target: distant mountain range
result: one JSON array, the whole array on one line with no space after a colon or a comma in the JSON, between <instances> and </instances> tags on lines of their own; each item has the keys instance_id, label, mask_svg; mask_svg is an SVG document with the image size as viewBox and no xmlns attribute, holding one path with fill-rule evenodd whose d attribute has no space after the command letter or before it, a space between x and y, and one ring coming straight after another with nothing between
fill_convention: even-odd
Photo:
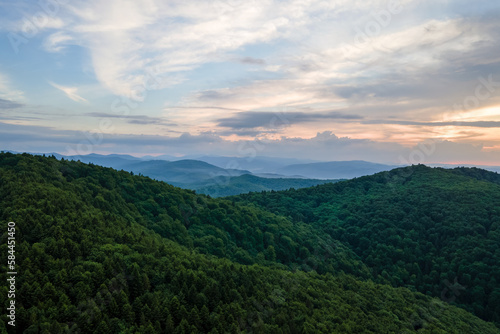
<instances>
[{"instance_id":1,"label":"distant mountain range","mask_svg":"<svg viewBox=\"0 0 500 334\"><path fill-rule=\"evenodd\" d=\"M433 167L440 167L450 169L461 167L474 167L494 172L500 172L500 166L477 165L467 164L428 164L428 166Z\"/></svg>"},{"instance_id":2,"label":"distant mountain range","mask_svg":"<svg viewBox=\"0 0 500 334\"><path fill-rule=\"evenodd\" d=\"M246 159L242 158L220 157L200 157L200 159L217 162L218 166L204 161L191 159L180 159L173 161L169 161L158 159L152 159L152 157L140 158L127 155L106 155L92 154L80 156L66 156L55 153L47 153L48 157L52 155L59 159L74 160L131 172L169 183L180 188L189 189L215 197L234 195L255 191L286 190L286 189L307 187L330 182L334 182L338 180L320 180L301 177L294 178L289 176L273 173L275 167L283 166L279 159L271 158L260 158L256 161L245 164ZM265 171L254 175L250 170L241 169L243 164L250 167L255 171ZM289 159L285 162L296 162L301 160ZM230 166L225 169L219 166ZM234 166L239 168L228 168ZM259 164L263 167L258 168Z\"/></svg>"},{"instance_id":3,"label":"distant mountain range","mask_svg":"<svg viewBox=\"0 0 500 334\"><path fill-rule=\"evenodd\" d=\"M246 193L251 192L274 191L293 189L297 189L314 186L326 183L331 183L341 181L339 180L325 180L298 178L270 178L260 177L249 174L245 174L240 176L227 178L221 177L217 178L215 184L197 185L195 189L198 193L206 194L215 197L221 197Z\"/></svg>"},{"instance_id":4,"label":"distant mountain range","mask_svg":"<svg viewBox=\"0 0 500 334\"><path fill-rule=\"evenodd\" d=\"M142 174L158 180L167 182L174 185L185 184L195 184L209 182L215 178L220 176L227 177L232 177L250 173L249 171L236 169L226 169L218 167L202 161L194 160L162 161L164 160L153 160L149 161L134 162L126 166L127 170Z\"/></svg>"},{"instance_id":5,"label":"distant mountain range","mask_svg":"<svg viewBox=\"0 0 500 334\"><path fill-rule=\"evenodd\" d=\"M282 158L264 157L245 158L237 157L207 156L190 157L189 158L206 162L219 167L227 169L228 168L242 169L250 171L255 174L264 174L268 173L270 174L275 173L279 169L294 164L312 163L317 161L301 159Z\"/></svg>"},{"instance_id":6,"label":"distant mountain range","mask_svg":"<svg viewBox=\"0 0 500 334\"><path fill-rule=\"evenodd\" d=\"M397 167L398 166L394 166L362 161L334 161L332 162L322 162L303 164L297 164L286 166L277 170L277 174L290 175L295 175L308 178L327 179L348 179L377 173L383 171L387 171Z\"/></svg>"},{"instance_id":7,"label":"distant mountain range","mask_svg":"<svg viewBox=\"0 0 500 334\"><path fill-rule=\"evenodd\" d=\"M108 155L92 154L80 156L66 156L55 153L47 153L59 159L78 160L85 163L89 163L144 175L182 188L189 189L215 197L234 195L250 192L255 192L308 187L344 179L350 179L393 169L399 166L374 163L360 160L346 161L316 162L309 160L262 157L249 158L214 156L190 156L186 157L162 156L156 157L148 156L140 158L129 155L112 154ZM486 166L480 166L485 169L498 172L500 167ZM457 165L433 164L440 167L453 168Z\"/></svg>"}]
</instances>

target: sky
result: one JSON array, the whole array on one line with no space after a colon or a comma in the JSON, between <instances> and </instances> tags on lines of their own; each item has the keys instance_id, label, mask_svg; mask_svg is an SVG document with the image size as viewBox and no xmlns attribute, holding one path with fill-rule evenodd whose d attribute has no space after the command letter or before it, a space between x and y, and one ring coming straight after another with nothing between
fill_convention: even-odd
<instances>
[{"instance_id":1,"label":"sky","mask_svg":"<svg viewBox=\"0 0 500 334\"><path fill-rule=\"evenodd\" d=\"M268 156L322 160L364 160L383 163L444 163L500 165L500 5L499 1L431 0L291 0L287 1L233 0L188 1L166 0L40 0L0 1L0 149L24 152L54 152L71 155L120 153L139 156L168 154L178 156L199 154L247 157Z\"/></svg>"}]
</instances>

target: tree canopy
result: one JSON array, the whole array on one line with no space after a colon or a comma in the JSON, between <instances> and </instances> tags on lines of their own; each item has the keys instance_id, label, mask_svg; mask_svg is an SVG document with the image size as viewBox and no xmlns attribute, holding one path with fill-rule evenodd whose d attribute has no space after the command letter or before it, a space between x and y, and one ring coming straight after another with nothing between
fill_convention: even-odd
<instances>
[{"instance_id":1,"label":"tree canopy","mask_svg":"<svg viewBox=\"0 0 500 334\"><path fill-rule=\"evenodd\" d=\"M311 196L311 216L307 219L277 214L256 206L238 203L242 198L214 199L127 172L48 157L2 153L0 157L0 216L3 232L8 221L16 222L16 260L19 271L16 284L17 321L15 329L8 326L5 314L0 317L0 331L23 333L286 333L411 333L499 333L498 327L442 300L414 291L411 284L396 284L390 279L397 265L384 267L387 276L368 265L364 254L345 236L329 231L328 209ZM295 201L284 193L253 194L252 196L283 196L283 202ZM7 288L2 285L1 304L7 306ZM2 233L1 253L6 254L5 232ZM6 264L4 260L0 277L5 282ZM483 287L482 293L494 302L492 295ZM480 272L487 270L474 262L472 266ZM483 253L469 255L480 259ZM345 224L354 225L345 216ZM456 174L459 179L470 177Z\"/></svg>"}]
</instances>

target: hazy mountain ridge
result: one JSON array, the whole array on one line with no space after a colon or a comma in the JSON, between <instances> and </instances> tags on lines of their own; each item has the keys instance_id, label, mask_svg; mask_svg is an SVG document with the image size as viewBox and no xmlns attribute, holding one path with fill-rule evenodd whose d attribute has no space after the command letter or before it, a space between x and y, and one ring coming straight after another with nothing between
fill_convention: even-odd
<instances>
[{"instance_id":1,"label":"hazy mountain ridge","mask_svg":"<svg viewBox=\"0 0 500 334\"><path fill-rule=\"evenodd\" d=\"M434 167L439 167L443 168L452 169L464 167L469 168L477 168L493 172L499 173L500 171L500 166L484 165L479 164L475 165L469 164L428 164L429 166Z\"/></svg>"},{"instance_id":2,"label":"hazy mountain ridge","mask_svg":"<svg viewBox=\"0 0 500 334\"><path fill-rule=\"evenodd\" d=\"M260 173L256 175L248 170L223 168L201 160L177 158L176 160L170 161L159 159L141 158L125 155L104 155L94 154L79 156L66 156L58 154L44 154L49 156L94 164L119 170L125 170L140 174L187 189L196 190L215 197L234 195L252 191L275 190L283 190L291 188L305 187L328 182L336 182L336 180L322 180L312 179L305 181L305 177L291 175L289 176L272 173ZM212 157L223 164L240 166L233 161L245 162L246 158L218 157ZM268 158L259 158L252 162L254 167L261 161L272 161L271 166L282 166L282 163L276 163L278 159ZM267 163L257 170L271 170ZM237 178L245 174L252 175L252 178ZM285 161L294 162L298 159L286 159ZM199 157L203 159L208 157Z\"/></svg>"},{"instance_id":3,"label":"hazy mountain ridge","mask_svg":"<svg viewBox=\"0 0 500 334\"><path fill-rule=\"evenodd\" d=\"M128 170L145 175L158 180L167 182L175 185L184 184L189 185L204 182L212 182L213 179L219 176L223 176L227 177L238 176L251 173L249 171L233 169L224 169L207 163L202 161L194 160L185 160L171 161L153 160L151 161L137 162L126 166L126 170Z\"/></svg>"},{"instance_id":4,"label":"hazy mountain ridge","mask_svg":"<svg viewBox=\"0 0 500 334\"><path fill-rule=\"evenodd\" d=\"M322 180L302 178L264 178L249 174L245 174L237 177L221 178L217 179L217 184L203 185L193 187L198 193L205 194L215 197L219 197L235 195L251 192L272 191L276 191L285 190L293 188L302 188L309 187L321 184L341 181L339 180Z\"/></svg>"},{"instance_id":5,"label":"hazy mountain ridge","mask_svg":"<svg viewBox=\"0 0 500 334\"><path fill-rule=\"evenodd\" d=\"M291 165L278 169L276 172L280 174L289 175L300 175L308 178L327 179L348 179L378 173L378 172L390 170L398 166L395 166L373 163L365 161L356 160L354 161L343 161L321 162Z\"/></svg>"},{"instance_id":6,"label":"hazy mountain ridge","mask_svg":"<svg viewBox=\"0 0 500 334\"><path fill-rule=\"evenodd\" d=\"M129 171L147 176L187 189L195 190L214 197L227 196L256 191L284 190L292 188L303 188L330 182L373 174L383 171L388 171L398 166L374 163L360 160L348 161L315 162L297 163L307 161L298 159L282 159L267 157L244 158L213 156L190 156L182 157L164 156L139 158L128 155L113 154L109 155L92 154L79 156L65 156L58 154L45 154L53 155L59 159L79 160L86 163L91 163L106 167ZM500 167L484 166L488 171L500 171ZM445 168L455 168L454 165L440 164ZM254 177L250 177L239 177L246 174ZM169 161L164 159L174 159Z\"/></svg>"}]
</instances>

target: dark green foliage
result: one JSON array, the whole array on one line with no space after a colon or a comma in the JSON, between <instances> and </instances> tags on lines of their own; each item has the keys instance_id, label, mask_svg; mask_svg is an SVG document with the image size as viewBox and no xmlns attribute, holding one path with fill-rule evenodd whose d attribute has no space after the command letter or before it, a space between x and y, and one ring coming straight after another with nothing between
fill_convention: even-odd
<instances>
[{"instance_id":1,"label":"dark green foliage","mask_svg":"<svg viewBox=\"0 0 500 334\"><path fill-rule=\"evenodd\" d=\"M196 195L191 191L178 189L162 182L157 182L145 177L135 177L126 172L117 172L108 168L40 157L24 156L18 165L19 156L5 155L2 161L5 177L11 181L4 192L5 198L2 204L5 208L18 207L22 218L32 224L33 236L29 241L36 242L46 237L59 238L65 227L64 222L78 217L82 228L86 229L90 226L97 226L117 220L129 223L134 221L156 232L163 237L200 252L228 258L244 264L276 264L266 259L265 252L270 245L274 247L277 261L290 267L308 270L314 269L320 272L332 272L336 269L368 278L368 271L354 254L340 243L320 235L306 224L291 222L259 209L237 206L229 201L211 199L205 196ZM90 239L80 236L75 244L72 239L68 258L88 255ZM62 211L71 212L54 223L53 214ZM123 233L120 240L123 244L132 242L130 233ZM51 243L54 249L59 248L55 240ZM305 247L309 253L301 252L301 247ZM51 228L50 233L46 230L47 222ZM18 216L12 215L10 219L16 220ZM37 205L28 205L34 200ZM304 254L311 254L305 259ZM334 250L330 245L336 245Z\"/></svg>"},{"instance_id":2,"label":"dark green foliage","mask_svg":"<svg viewBox=\"0 0 500 334\"><path fill-rule=\"evenodd\" d=\"M404 288L397 288L361 280L342 271L368 278L368 270L348 248L305 223L296 223L256 208L241 206L227 200L214 200L143 177L96 166L27 155L0 154L0 214L2 231L6 231L7 221L16 221L16 260L20 273L17 278L17 321L14 333L263 333L407 333L420 329L418 333L499 333L498 329L463 310ZM5 310L6 290L3 285L0 302ZM0 279L5 282L6 266L2 262ZM6 326L7 317L2 312L0 330ZM3 232L2 253L6 254L5 236Z\"/></svg>"},{"instance_id":3,"label":"dark green foliage","mask_svg":"<svg viewBox=\"0 0 500 334\"><path fill-rule=\"evenodd\" d=\"M500 175L475 168L434 169L419 165L338 183L285 192L241 195L231 199L248 203L253 203L272 212L287 216L296 222L306 222L345 244L360 257L369 268L378 282L407 287L454 303L485 319L500 324L500 310L498 300L500 285Z\"/></svg>"}]
</instances>

